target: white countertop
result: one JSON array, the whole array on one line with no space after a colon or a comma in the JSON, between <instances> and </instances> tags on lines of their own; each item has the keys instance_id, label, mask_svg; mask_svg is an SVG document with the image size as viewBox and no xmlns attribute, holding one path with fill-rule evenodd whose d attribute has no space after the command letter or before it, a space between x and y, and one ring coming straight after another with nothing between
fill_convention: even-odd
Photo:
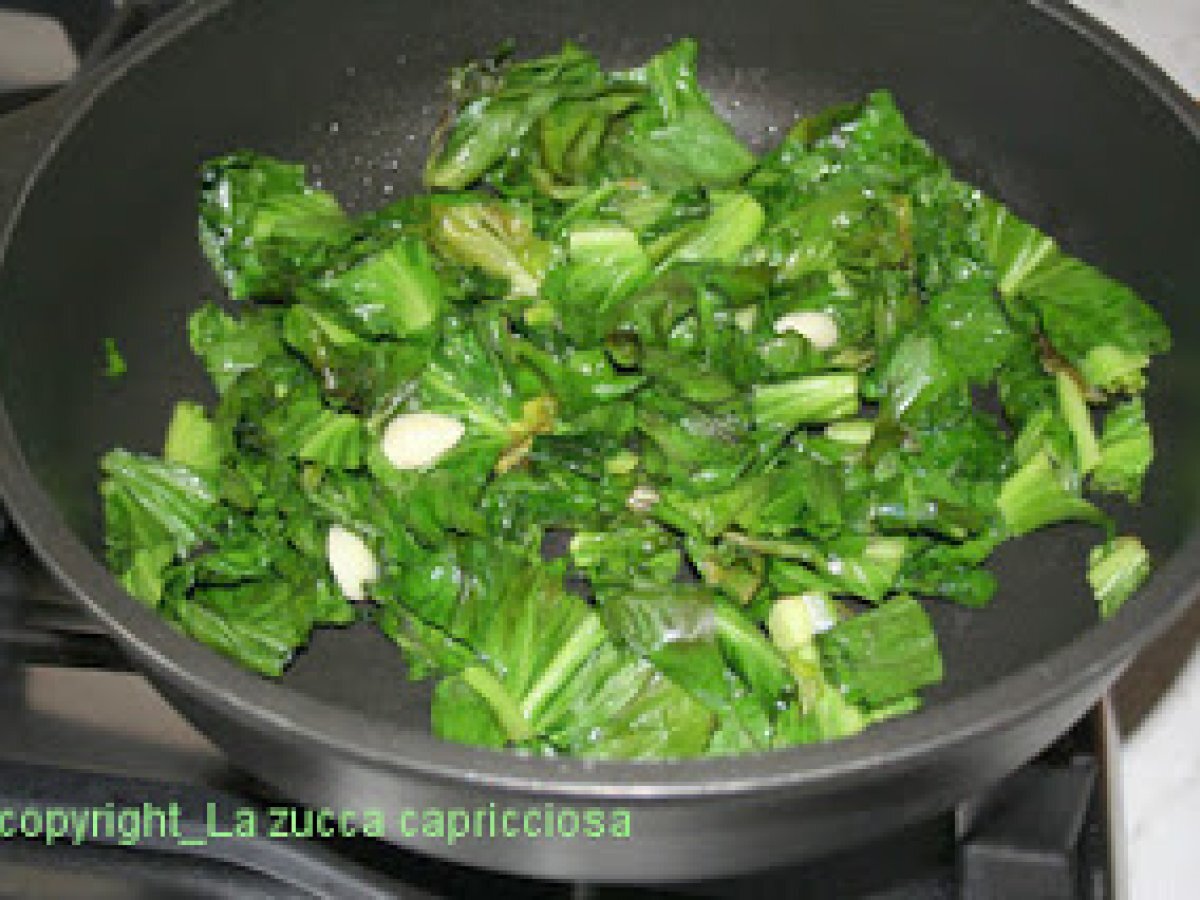
<instances>
[{"instance_id":1,"label":"white countertop","mask_svg":"<svg viewBox=\"0 0 1200 900\"><path fill-rule=\"evenodd\" d=\"M1115 694L1118 719L1125 740L1121 757L1125 819L1128 834L1129 900L1190 900L1200 896L1200 852L1196 848L1196 837L1200 832L1200 650L1200 607L1195 607L1171 633L1143 653L1123 679ZM1078 6L1095 15L1142 50L1194 96L1200 97L1200 0L1073 0Z\"/></svg>"},{"instance_id":2,"label":"white countertop","mask_svg":"<svg viewBox=\"0 0 1200 900\"><path fill-rule=\"evenodd\" d=\"M1195 0L1070 0L1077 6L1104 22L1140 49L1194 96L1200 97L1200 3Z\"/></svg>"},{"instance_id":3,"label":"white countertop","mask_svg":"<svg viewBox=\"0 0 1200 900\"><path fill-rule=\"evenodd\" d=\"M1200 606L1194 607L1165 638L1148 648L1124 676L1115 694L1118 720L1124 736L1121 760L1125 822L1129 836L1128 851L1130 900L1190 900L1200 895L1200 855L1194 845L1200 826L1200 651Z\"/></svg>"}]
</instances>

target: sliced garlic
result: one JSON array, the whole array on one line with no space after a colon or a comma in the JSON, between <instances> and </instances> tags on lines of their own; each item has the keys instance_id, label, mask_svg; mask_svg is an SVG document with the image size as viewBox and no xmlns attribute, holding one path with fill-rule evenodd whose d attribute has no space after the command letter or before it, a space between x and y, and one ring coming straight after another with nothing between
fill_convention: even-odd
<instances>
[{"instance_id":1,"label":"sliced garlic","mask_svg":"<svg viewBox=\"0 0 1200 900\"><path fill-rule=\"evenodd\" d=\"M839 336L838 327L834 318L826 312L802 311L783 315L774 322L774 329L777 334L792 332L800 333L816 348L820 350L828 349L837 344Z\"/></svg>"},{"instance_id":2,"label":"sliced garlic","mask_svg":"<svg viewBox=\"0 0 1200 900\"><path fill-rule=\"evenodd\" d=\"M628 508L636 512L645 512L651 509L660 500L660 496L657 491L650 487L640 486L632 490L627 500L627 504Z\"/></svg>"},{"instance_id":3,"label":"sliced garlic","mask_svg":"<svg viewBox=\"0 0 1200 900\"><path fill-rule=\"evenodd\" d=\"M784 595L776 599L768 615L768 629L771 639L778 648L786 652L805 645L811 640L813 633L812 623L805 602L797 595Z\"/></svg>"},{"instance_id":4,"label":"sliced garlic","mask_svg":"<svg viewBox=\"0 0 1200 900\"><path fill-rule=\"evenodd\" d=\"M465 434L465 426L457 419L451 416L435 413L418 412L401 414L392 419L385 429L382 438L382 449L386 458L398 469L410 470L426 468L432 465L459 442Z\"/></svg>"},{"instance_id":5,"label":"sliced garlic","mask_svg":"<svg viewBox=\"0 0 1200 900\"><path fill-rule=\"evenodd\" d=\"M356 533L335 524L329 530L327 537L327 559L335 581L345 597L352 601L359 601L365 598L365 585L376 580L379 574L378 564L371 550Z\"/></svg>"},{"instance_id":6,"label":"sliced garlic","mask_svg":"<svg viewBox=\"0 0 1200 900\"><path fill-rule=\"evenodd\" d=\"M782 650L787 651L803 646L812 640L813 636L828 630L836 624L836 615L827 596L818 592L808 592L798 595L785 595L777 598L768 616L768 630L774 643Z\"/></svg>"}]
</instances>

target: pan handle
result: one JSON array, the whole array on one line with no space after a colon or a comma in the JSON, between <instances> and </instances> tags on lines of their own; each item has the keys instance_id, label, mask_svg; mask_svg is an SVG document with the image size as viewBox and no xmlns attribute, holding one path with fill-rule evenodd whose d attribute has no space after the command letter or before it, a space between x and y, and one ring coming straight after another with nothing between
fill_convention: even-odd
<instances>
[{"instance_id":1,"label":"pan handle","mask_svg":"<svg viewBox=\"0 0 1200 900\"><path fill-rule=\"evenodd\" d=\"M35 100L0 118L0 248L28 177L45 151L61 123L65 104L62 98L86 83L106 59L140 33L155 19L161 10L150 0L130 0L117 8L88 47L70 81L57 91L42 99Z\"/></svg>"}]
</instances>

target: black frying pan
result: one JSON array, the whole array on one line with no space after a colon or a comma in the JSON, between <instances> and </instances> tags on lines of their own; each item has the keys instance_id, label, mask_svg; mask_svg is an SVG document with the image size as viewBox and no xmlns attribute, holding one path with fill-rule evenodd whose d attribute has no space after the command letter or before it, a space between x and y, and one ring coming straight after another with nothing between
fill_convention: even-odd
<instances>
[{"instance_id":1,"label":"black frying pan","mask_svg":"<svg viewBox=\"0 0 1200 900\"><path fill-rule=\"evenodd\" d=\"M188 3L68 90L50 110L50 127L8 126L0 147L0 395L0 490L41 557L103 622L170 700L240 764L299 800L339 807L624 807L632 810L633 840L410 840L411 845L460 861L537 875L585 879L670 879L714 876L809 857L943 810L1030 758L1096 701L1135 653L1187 606L1200 582L1200 246L1200 116L1180 91L1123 42L1060 3L806 0L607 0L603 3L387 0ZM632 64L684 33L701 40L703 81L743 135L762 146L798 114L890 86L916 128L970 178L1151 299L1174 329L1177 349L1153 368L1149 404L1160 450L1141 509L1117 511L1122 525L1143 536L1159 564L1152 582L1113 621L1099 625L1082 576L1088 531L1062 527L1008 546L996 561L1002 592L985 612L935 606L948 674L923 711L842 742L749 757L664 764L606 764L523 758L440 743L428 731L427 687L406 683L396 651L369 628L320 635L280 684L262 680L176 633L120 591L98 560L97 457L112 445L157 449L172 400L205 393L205 380L186 348L184 318L206 293L220 293L195 242L195 170L205 156L244 146L303 160L354 209L416 187L446 69L513 36L524 53L548 50L567 37L584 41L610 65ZM128 357L130 375L116 384L101 378L101 346L112 335Z\"/></svg>"}]
</instances>

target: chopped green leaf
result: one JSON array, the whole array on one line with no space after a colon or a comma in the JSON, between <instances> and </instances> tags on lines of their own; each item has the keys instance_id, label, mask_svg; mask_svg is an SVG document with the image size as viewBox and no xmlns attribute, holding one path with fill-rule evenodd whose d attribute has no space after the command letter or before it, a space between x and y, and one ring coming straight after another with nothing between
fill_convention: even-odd
<instances>
[{"instance_id":1,"label":"chopped green leaf","mask_svg":"<svg viewBox=\"0 0 1200 900\"><path fill-rule=\"evenodd\" d=\"M1102 513L1065 484L1064 473L1054 463L1047 452L1041 450L1004 482L996 501L1010 534L1017 536L1051 524L1070 520L1101 524L1107 521Z\"/></svg>"},{"instance_id":2,"label":"chopped green leaf","mask_svg":"<svg viewBox=\"0 0 1200 900\"><path fill-rule=\"evenodd\" d=\"M753 409L756 422L765 427L789 430L801 424L825 423L852 416L859 410L858 377L851 372L808 376L784 383L757 385L753 392Z\"/></svg>"},{"instance_id":3,"label":"chopped green leaf","mask_svg":"<svg viewBox=\"0 0 1200 900\"><path fill-rule=\"evenodd\" d=\"M109 337L104 340L105 365L104 374L110 378L118 378L127 373L127 364L120 351L114 338Z\"/></svg>"},{"instance_id":4,"label":"chopped green leaf","mask_svg":"<svg viewBox=\"0 0 1200 900\"><path fill-rule=\"evenodd\" d=\"M921 688L941 681L942 664L934 632L927 615L914 599L905 595L889 601L875 609L842 622L817 637L824 667L830 678L852 701L878 707L906 697Z\"/></svg>"},{"instance_id":5,"label":"chopped green leaf","mask_svg":"<svg viewBox=\"0 0 1200 900\"><path fill-rule=\"evenodd\" d=\"M211 473L216 472L221 464L223 453L220 433L208 417L203 407L191 401L181 401L176 404L168 427L163 454L165 461L189 467L198 472Z\"/></svg>"},{"instance_id":6,"label":"chopped green leaf","mask_svg":"<svg viewBox=\"0 0 1200 900\"><path fill-rule=\"evenodd\" d=\"M1143 481L1154 455L1153 440L1150 427L1146 420L1143 401L1139 398L1133 398L1118 405L1106 417L1099 445L1099 458L1092 474L1092 486L1098 489L1122 494L1135 503L1140 497Z\"/></svg>"},{"instance_id":7,"label":"chopped green leaf","mask_svg":"<svg viewBox=\"0 0 1200 900\"><path fill-rule=\"evenodd\" d=\"M1089 554L1087 578L1095 596L1102 618L1109 618L1135 593L1148 576L1150 565L1149 555L1139 539L1127 536L1115 538L1094 548Z\"/></svg>"}]
</instances>

